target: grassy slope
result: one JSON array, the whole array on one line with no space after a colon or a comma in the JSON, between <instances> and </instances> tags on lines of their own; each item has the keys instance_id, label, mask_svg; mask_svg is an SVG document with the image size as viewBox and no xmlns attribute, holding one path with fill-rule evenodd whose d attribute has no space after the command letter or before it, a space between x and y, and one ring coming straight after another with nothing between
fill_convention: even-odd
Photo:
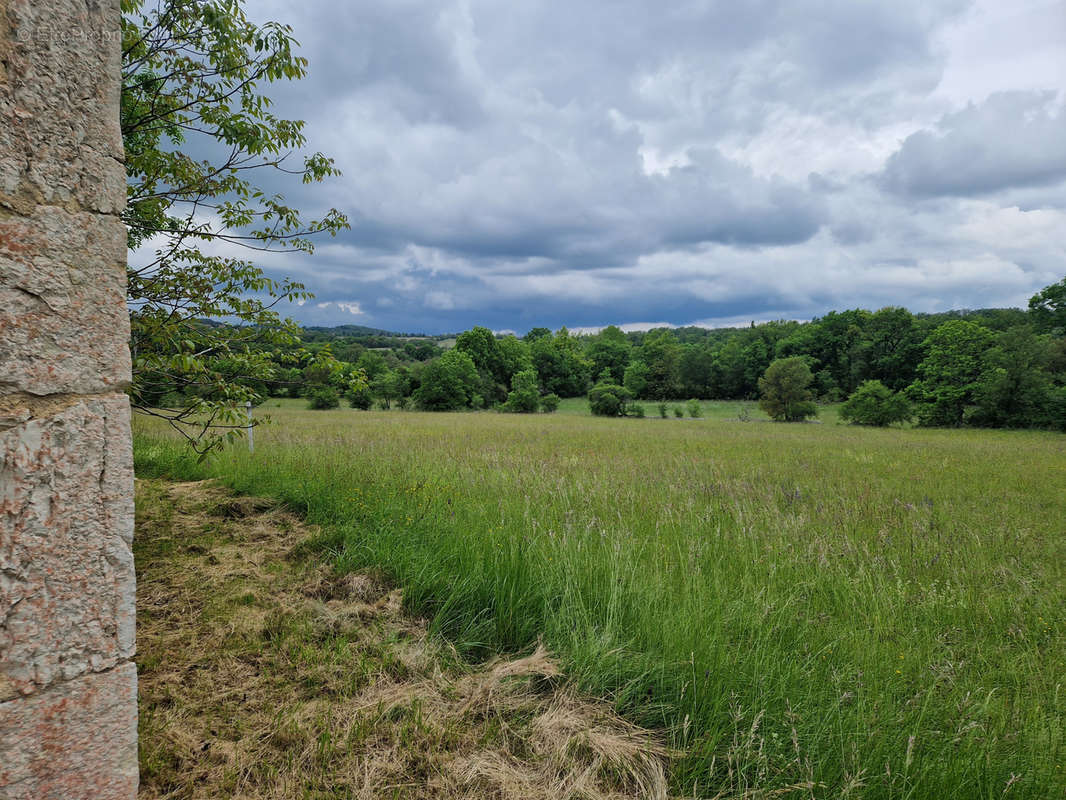
<instances>
[{"instance_id":1,"label":"grassy slope","mask_svg":"<svg viewBox=\"0 0 1066 800\"><path fill-rule=\"evenodd\" d=\"M700 794L815 785L817 795L880 798L999 797L1049 797L1063 792L1066 650L1063 627L1066 497L1066 438L1051 434L960 431L865 430L842 426L727 422L736 404L707 405L710 418L698 421L602 420L579 416L317 412L269 408L278 424L258 432L255 458L236 448L209 467L239 490L282 498L328 528L329 552L342 570L381 565L405 585L406 601L470 656L525 647L541 635L585 689L613 697L618 707L642 724L668 727L685 756L673 768L675 788ZM183 470L173 445L140 436L137 461L143 469Z\"/></svg>"}]
</instances>

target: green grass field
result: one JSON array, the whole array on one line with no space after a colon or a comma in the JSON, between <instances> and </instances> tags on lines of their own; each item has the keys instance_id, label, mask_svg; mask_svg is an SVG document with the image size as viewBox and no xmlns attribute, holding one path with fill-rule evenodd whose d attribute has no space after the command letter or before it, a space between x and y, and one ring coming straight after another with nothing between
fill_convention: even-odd
<instances>
[{"instance_id":1,"label":"green grass field","mask_svg":"<svg viewBox=\"0 0 1066 800\"><path fill-rule=\"evenodd\" d=\"M1066 436L1033 432L874 430L836 424L834 410L823 411L821 424L781 424L737 421L739 403L704 404L704 419L662 421L651 402L646 420L592 418L570 400L554 415L312 412L269 401L273 424L257 430L254 457L242 443L201 465L182 455L179 444L145 419L136 424L136 464L143 474L216 475L240 491L281 498L322 527L321 552L342 570L382 566L405 587L405 601L470 658L530 648L541 638L581 688L609 698L635 722L667 730L677 753L672 772L674 791L685 796L923 798L1063 797L1066 790Z\"/></svg>"},{"instance_id":2,"label":"green grass field","mask_svg":"<svg viewBox=\"0 0 1066 800\"><path fill-rule=\"evenodd\" d=\"M700 401L701 418L706 420L768 422L769 418L754 401ZM555 413L560 415L592 417L588 402L585 398L563 398ZM308 403L307 399L271 398L263 404L262 411L268 414L278 409L307 409ZM834 424L839 421L838 412L840 404L820 405L816 422ZM687 401L668 401L667 406L667 419L677 420L674 409L679 407L685 413L684 419L689 419L687 408ZM657 401L641 401L647 419L661 419ZM345 411L350 410L345 407L337 411Z\"/></svg>"}]
</instances>

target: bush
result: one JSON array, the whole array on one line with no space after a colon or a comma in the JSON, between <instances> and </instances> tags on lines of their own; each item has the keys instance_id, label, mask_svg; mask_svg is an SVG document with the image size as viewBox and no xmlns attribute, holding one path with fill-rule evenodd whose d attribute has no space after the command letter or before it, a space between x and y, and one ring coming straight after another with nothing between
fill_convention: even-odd
<instances>
[{"instance_id":1,"label":"bush","mask_svg":"<svg viewBox=\"0 0 1066 800\"><path fill-rule=\"evenodd\" d=\"M903 395L893 392L878 380L868 380L863 382L841 407L840 412L841 419L863 425L884 426L909 420L913 416L910 404Z\"/></svg>"},{"instance_id":2,"label":"bush","mask_svg":"<svg viewBox=\"0 0 1066 800\"><path fill-rule=\"evenodd\" d=\"M591 389L588 396L591 413L598 416L625 416L628 406L632 398L631 392L622 386L608 383L600 383Z\"/></svg>"},{"instance_id":3,"label":"bush","mask_svg":"<svg viewBox=\"0 0 1066 800\"><path fill-rule=\"evenodd\" d=\"M688 415L692 418L699 418L701 415L701 405L697 399L690 399L687 403L687 409Z\"/></svg>"},{"instance_id":4,"label":"bush","mask_svg":"<svg viewBox=\"0 0 1066 800\"><path fill-rule=\"evenodd\" d=\"M761 396L759 402L760 407L775 421L801 421L806 418L816 416L817 408L812 399L812 394L809 388L813 380L813 376L804 359L800 357L792 357L773 361L758 382Z\"/></svg>"},{"instance_id":5,"label":"bush","mask_svg":"<svg viewBox=\"0 0 1066 800\"><path fill-rule=\"evenodd\" d=\"M345 396L351 408L362 410L370 410L373 404L373 398L371 392L367 387L362 389L347 392Z\"/></svg>"},{"instance_id":6,"label":"bush","mask_svg":"<svg viewBox=\"0 0 1066 800\"><path fill-rule=\"evenodd\" d=\"M504 409L511 412L520 413L534 413L540 404L539 387L538 389L539 380L536 370L529 369L515 373L512 378L512 391L508 394Z\"/></svg>"},{"instance_id":7,"label":"bush","mask_svg":"<svg viewBox=\"0 0 1066 800\"><path fill-rule=\"evenodd\" d=\"M644 418L646 414L645 407L641 404L631 404L629 414L637 418Z\"/></svg>"},{"instance_id":8,"label":"bush","mask_svg":"<svg viewBox=\"0 0 1066 800\"><path fill-rule=\"evenodd\" d=\"M316 410L325 410L338 408L340 404L340 397L336 389L327 386L315 389L311 394L309 400L309 408Z\"/></svg>"},{"instance_id":9,"label":"bush","mask_svg":"<svg viewBox=\"0 0 1066 800\"><path fill-rule=\"evenodd\" d=\"M560 399L558 395L554 393L550 393L540 398L540 405L542 410L546 413L552 413L556 411L560 403Z\"/></svg>"},{"instance_id":10,"label":"bush","mask_svg":"<svg viewBox=\"0 0 1066 800\"><path fill-rule=\"evenodd\" d=\"M668 418L668 405L664 402L660 402L657 406L660 417L664 419Z\"/></svg>"},{"instance_id":11,"label":"bush","mask_svg":"<svg viewBox=\"0 0 1066 800\"><path fill-rule=\"evenodd\" d=\"M679 419L684 417L684 410L679 406L674 406L673 409L674 416Z\"/></svg>"}]
</instances>

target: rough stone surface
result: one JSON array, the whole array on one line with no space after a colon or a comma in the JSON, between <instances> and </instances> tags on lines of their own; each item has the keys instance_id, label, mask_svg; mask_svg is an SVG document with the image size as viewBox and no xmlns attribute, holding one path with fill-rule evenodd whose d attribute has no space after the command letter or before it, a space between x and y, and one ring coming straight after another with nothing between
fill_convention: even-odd
<instances>
[{"instance_id":1,"label":"rough stone surface","mask_svg":"<svg viewBox=\"0 0 1066 800\"><path fill-rule=\"evenodd\" d=\"M118 124L120 59L119 0L0 0L0 166L0 204L22 214L42 203L117 215L125 205L125 171L121 162L123 150Z\"/></svg>"},{"instance_id":2,"label":"rough stone surface","mask_svg":"<svg viewBox=\"0 0 1066 800\"><path fill-rule=\"evenodd\" d=\"M0 216L0 393L22 391L39 395L112 391L124 387L130 380L129 323L125 303L126 233L119 218L83 212L73 214L54 206L41 206L30 216Z\"/></svg>"},{"instance_id":3,"label":"rough stone surface","mask_svg":"<svg viewBox=\"0 0 1066 800\"><path fill-rule=\"evenodd\" d=\"M0 0L0 800L134 800L137 784L136 667L128 660L134 653L134 602L132 470L128 399L118 392L129 380L128 317L125 305L126 236L120 217L126 194L119 119L120 69L119 0Z\"/></svg>"},{"instance_id":4,"label":"rough stone surface","mask_svg":"<svg viewBox=\"0 0 1066 800\"><path fill-rule=\"evenodd\" d=\"M58 413L29 420L0 433L3 455L0 471L0 525L5 533L0 540L0 700L15 693L31 693L56 681L107 669L134 654L135 579L132 552L132 459L128 443L129 404L125 394L84 398Z\"/></svg>"},{"instance_id":5,"label":"rough stone surface","mask_svg":"<svg viewBox=\"0 0 1066 800\"><path fill-rule=\"evenodd\" d=\"M3 756L0 760L0 800L132 800L136 793L138 778L136 739L136 667L131 663L125 663L110 671L60 683L31 697L0 703L0 739Z\"/></svg>"}]
</instances>

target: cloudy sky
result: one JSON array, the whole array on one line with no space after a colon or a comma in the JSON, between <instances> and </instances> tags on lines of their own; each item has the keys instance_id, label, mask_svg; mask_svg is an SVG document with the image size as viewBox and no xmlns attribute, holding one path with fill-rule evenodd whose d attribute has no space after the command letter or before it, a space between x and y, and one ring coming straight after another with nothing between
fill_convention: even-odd
<instances>
[{"instance_id":1,"label":"cloudy sky","mask_svg":"<svg viewBox=\"0 0 1066 800\"><path fill-rule=\"evenodd\" d=\"M311 214L333 205L349 215L352 230L320 242L315 256L261 259L269 274L303 280L318 298L285 311L306 324L360 324L402 331L446 332L481 324L500 329L658 322L715 325L780 318L807 319L833 309L903 305L916 312L1024 304L1036 290L1066 276L1066 0L690 0L674 2L635 0L426 0L366 0L360 3L256 1L255 16L290 23L310 63L310 77L298 84L270 88L281 114L307 120L311 146L334 157L345 176L315 187L288 186L286 196Z\"/></svg>"}]
</instances>

